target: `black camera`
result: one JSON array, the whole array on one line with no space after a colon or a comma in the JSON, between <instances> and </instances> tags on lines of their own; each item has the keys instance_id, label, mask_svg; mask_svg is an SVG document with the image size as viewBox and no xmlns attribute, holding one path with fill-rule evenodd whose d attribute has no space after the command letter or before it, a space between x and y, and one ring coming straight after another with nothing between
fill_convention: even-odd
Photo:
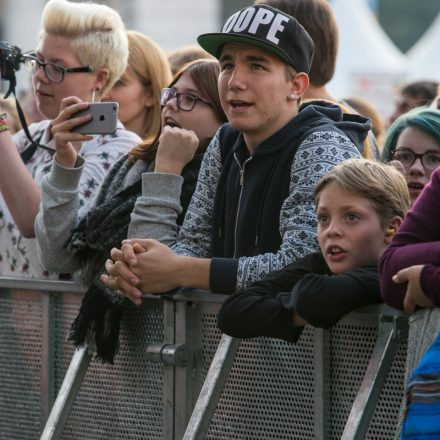
<instances>
[{"instance_id":1,"label":"black camera","mask_svg":"<svg viewBox=\"0 0 440 440\"><path fill-rule=\"evenodd\" d=\"M23 57L20 48L12 45L4 41L0 41L0 64L1 78L9 81L15 84L15 72L19 69L21 61L23 63Z\"/></svg>"},{"instance_id":2,"label":"black camera","mask_svg":"<svg viewBox=\"0 0 440 440\"><path fill-rule=\"evenodd\" d=\"M7 98L11 93L16 97L15 91L16 83L16 77L15 73L20 67L20 63L24 63L24 56L23 56L20 48L0 40L0 71L1 75L0 78L9 81L9 89L3 98ZM30 160L37 147L48 149L46 146L39 144L39 142L35 142L29 132L25 116L17 99L15 99L16 103L17 112L27 138L31 141L31 146L26 149L20 154L25 164Z\"/></svg>"}]
</instances>

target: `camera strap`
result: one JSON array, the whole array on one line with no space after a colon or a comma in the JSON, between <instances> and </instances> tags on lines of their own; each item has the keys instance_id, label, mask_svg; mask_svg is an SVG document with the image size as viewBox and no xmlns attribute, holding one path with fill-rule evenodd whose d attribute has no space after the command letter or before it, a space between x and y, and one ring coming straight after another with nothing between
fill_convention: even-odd
<instances>
[{"instance_id":1,"label":"camera strap","mask_svg":"<svg viewBox=\"0 0 440 440\"><path fill-rule=\"evenodd\" d=\"M31 143L24 151L20 154L22 159L25 164L29 161L37 149L38 148L42 148L54 154L54 149L48 147L39 143L42 137L42 134L38 140L39 141L34 141L28 129L27 122L22 109L17 98L15 88L16 90L16 78L15 71L18 70L18 66L14 66L12 72L4 78L3 73L4 72L0 72L2 78L9 80L9 87L7 92L4 97L5 99L11 94L15 96L16 107L20 122L22 126L26 136ZM18 53L17 58L19 62L23 62L23 57L18 47L12 47ZM10 45L1 41L0 42L0 47L6 46L10 48Z\"/></svg>"},{"instance_id":2,"label":"camera strap","mask_svg":"<svg viewBox=\"0 0 440 440\"><path fill-rule=\"evenodd\" d=\"M31 143L20 155L24 163L28 163L38 148L42 148L53 153L55 153L53 149L39 143L43 135L42 133L37 142L33 139L28 129L27 122L25 118L24 113L18 100L15 91L15 84L10 83L10 89L7 94L9 94L11 90L15 98L17 112L22 126L26 136Z\"/></svg>"}]
</instances>

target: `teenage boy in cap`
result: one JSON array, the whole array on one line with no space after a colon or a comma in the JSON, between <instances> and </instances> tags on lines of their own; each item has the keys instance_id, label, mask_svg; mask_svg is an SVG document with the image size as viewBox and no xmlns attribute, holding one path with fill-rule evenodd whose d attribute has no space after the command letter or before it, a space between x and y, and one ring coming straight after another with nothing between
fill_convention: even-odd
<instances>
[{"instance_id":1,"label":"teenage boy in cap","mask_svg":"<svg viewBox=\"0 0 440 440\"><path fill-rule=\"evenodd\" d=\"M345 120L340 108L330 104L325 107L309 105L298 113L298 104L308 85L308 75L313 55L313 42L302 26L293 18L269 6L257 5L242 9L228 19L220 33L202 34L198 39L199 45L219 59L221 70L219 81L220 100L230 123L220 128L207 150L200 170L198 183L176 242L175 218L179 212L180 180L176 176L176 187L161 185L161 173L150 173L156 176L144 175L143 185L157 189L157 195L139 198L131 221L148 221L151 226L151 236L158 237L172 249L154 240L127 240L120 250L114 249L106 265L110 276L102 276L105 283L118 289L136 304L141 304L141 293L161 293L180 286L207 289L219 293L230 293L242 288L297 259L317 249L313 190L316 182L336 164L345 159L360 157L359 150L370 126L367 119L354 115Z\"/></svg>"}]
</instances>

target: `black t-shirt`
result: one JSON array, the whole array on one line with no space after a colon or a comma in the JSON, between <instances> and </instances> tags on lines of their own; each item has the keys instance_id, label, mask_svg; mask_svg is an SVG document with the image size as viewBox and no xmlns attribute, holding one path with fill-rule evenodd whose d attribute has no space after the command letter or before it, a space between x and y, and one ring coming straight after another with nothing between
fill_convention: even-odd
<instances>
[{"instance_id":1,"label":"black t-shirt","mask_svg":"<svg viewBox=\"0 0 440 440\"><path fill-rule=\"evenodd\" d=\"M234 337L247 338L266 336L297 342L303 327L292 327L293 310L315 327L328 328L337 323L345 314L367 305L381 303L377 264L356 268L341 274L332 274L321 253L313 253L287 266L281 270L272 272L264 279L243 290L236 293L227 298L218 314L218 326L225 333Z\"/></svg>"}]
</instances>

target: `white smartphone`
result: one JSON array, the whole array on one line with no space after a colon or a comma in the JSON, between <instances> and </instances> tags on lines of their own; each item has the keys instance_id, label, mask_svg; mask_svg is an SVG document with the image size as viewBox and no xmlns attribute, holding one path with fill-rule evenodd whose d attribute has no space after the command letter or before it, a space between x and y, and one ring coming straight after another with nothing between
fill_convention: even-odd
<instances>
[{"instance_id":1,"label":"white smartphone","mask_svg":"<svg viewBox=\"0 0 440 440\"><path fill-rule=\"evenodd\" d=\"M119 106L117 102L99 102L95 103L90 103L88 108L75 113L72 117L77 117L91 114L93 119L81 125L76 127L70 131L83 134L111 134L115 132L117 127L118 111Z\"/></svg>"}]
</instances>

